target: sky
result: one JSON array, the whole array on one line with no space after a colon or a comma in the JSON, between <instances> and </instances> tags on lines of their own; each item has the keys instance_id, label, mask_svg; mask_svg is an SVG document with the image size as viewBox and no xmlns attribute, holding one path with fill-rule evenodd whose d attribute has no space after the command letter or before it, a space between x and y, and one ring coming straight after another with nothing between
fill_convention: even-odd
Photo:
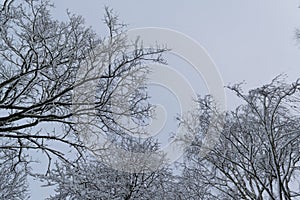
<instances>
[{"instance_id":1,"label":"sky","mask_svg":"<svg viewBox=\"0 0 300 200\"><path fill-rule=\"evenodd\" d=\"M53 12L56 19L65 19L66 15L66 9L68 9L73 13L81 15L85 18L88 26L92 26L98 34L102 35L107 33L102 21L104 14L104 7L107 6L113 9L119 16L120 20L128 25L128 29L147 27L155 27L166 28L178 31L192 38L197 42L204 47L217 67L225 85L246 81L245 89L254 88L270 82L277 75L284 73L288 75L288 81L293 81L300 77L300 44L295 37L295 30L300 27L300 1L294 0L285 1L281 0L196 0L187 1L169 0L160 1L154 0L150 1L132 0L124 1L110 0L88 0L84 1L74 0L54 0L55 8ZM39 190L33 189L32 199L41 199L47 196L49 192L48 190ZM228 104L230 108L236 100L230 92L226 91ZM172 64L181 66L182 62L174 60ZM194 80L193 75L189 78ZM195 87L198 83L193 83Z\"/></svg>"},{"instance_id":2,"label":"sky","mask_svg":"<svg viewBox=\"0 0 300 200\"><path fill-rule=\"evenodd\" d=\"M171 29L182 33L193 39L204 47L216 65L220 73L225 85L237 83L244 81L248 84L244 86L245 91L270 82L276 76L283 73L288 74L288 81L294 81L300 76L300 61L299 57L300 53L299 44L295 37L295 32L298 27L300 28L300 0L294 0L285 1L281 0L251 0L246 1L234 0L228 0L224 1L218 0L195 0L186 2L170 0L160 1L144 1L132 0L128 1L104 0L89 0L85 1L63 0L65 1L54 0L56 7L53 14L58 18L64 18L67 7L72 12L84 16L88 25L93 27L100 35L106 34L106 29L102 22L105 6L112 8L119 16L120 20L128 25L128 29L146 27L158 27ZM231 92L226 90L228 105L236 105L237 100Z\"/></svg>"},{"instance_id":3,"label":"sky","mask_svg":"<svg viewBox=\"0 0 300 200\"><path fill-rule=\"evenodd\" d=\"M291 80L295 79L300 75L299 58L300 51L295 38L295 31L300 25L300 14L299 1L293 0L286 1L280 0L254 0L250 1L230 0L223 1L217 0L211 0L191 1L187 2L166 0L164 1L140 1L136 0L124 1L116 1L90 0L84 1L65 0L63 1L55 0L56 8L55 14L59 16L63 14L68 7L71 12L79 14L85 17L87 24L92 26L99 33L103 33L104 26L102 24L104 5L113 8L123 22L129 25L128 28L153 27L159 27L172 29L183 33L194 39L204 47L217 65L225 84L233 82L239 82L245 80L249 85L249 87L254 87L268 82L277 75L281 73L287 73Z\"/></svg>"}]
</instances>

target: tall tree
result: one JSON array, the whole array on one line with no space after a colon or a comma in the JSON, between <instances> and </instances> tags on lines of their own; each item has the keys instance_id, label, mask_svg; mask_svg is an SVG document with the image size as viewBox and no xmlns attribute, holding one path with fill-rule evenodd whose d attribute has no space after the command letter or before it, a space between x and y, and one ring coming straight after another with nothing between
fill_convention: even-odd
<instances>
[{"instance_id":1,"label":"tall tree","mask_svg":"<svg viewBox=\"0 0 300 200\"><path fill-rule=\"evenodd\" d=\"M141 83L147 70L144 64L148 62L163 62L161 54L166 49L156 48L145 48L137 41L127 41L125 31L125 26L119 22L117 17L107 7L104 21L108 29L108 37L99 38L90 28L86 28L82 17L68 13L68 20L61 22L51 16L50 10L52 6L48 0L5 0L0 10L0 130L0 137L3 142L0 149L17 150L20 156L18 162L23 161L21 155L27 154L29 150L38 150L46 154L50 161L54 156L64 160L68 160L64 151L56 147L64 145L72 148L79 152L86 147L79 136L78 126L74 126L76 119L96 109L97 125L103 133L112 132L119 134L127 129L117 119L123 116L134 120L137 124L149 115L150 105L143 101L148 98L143 87L138 87ZM97 82L92 107L89 100L84 109L75 107L86 103L76 101L74 106L74 94L78 88ZM124 99L121 92L133 86L135 90L128 94L131 106L119 113L119 107ZM96 73L93 69L99 69Z\"/></svg>"},{"instance_id":2,"label":"tall tree","mask_svg":"<svg viewBox=\"0 0 300 200\"><path fill-rule=\"evenodd\" d=\"M198 184L199 187L204 186L209 186L209 193L217 199L278 199L283 200L298 199L300 196L300 183L299 179L300 171L300 119L299 115L300 95L300 80L290 84L286 84L280 77L276 77L271 83L256 89L250 90L248 94L244 94L238 84L230 87L244 103L233 111L226 114L224 129L220 133L220 137L218 143L205 158L201 157L197 152L202 143L195 141L190 149L189 156L190 160L186 163L185 170L192 174L190 180L194 184ZM199 126L205 127L208 122L199 120Z\"/></svg>"}]
</instances>

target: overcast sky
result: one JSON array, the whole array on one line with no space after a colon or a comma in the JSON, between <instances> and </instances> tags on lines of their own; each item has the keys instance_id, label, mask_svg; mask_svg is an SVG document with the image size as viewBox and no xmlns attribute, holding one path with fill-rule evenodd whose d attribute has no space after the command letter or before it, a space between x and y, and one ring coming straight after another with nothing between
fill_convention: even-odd
<instances>
[{"instance_id":1,"label":"overcast sky","mask_svg":"<svg viewBox=\"0 0 300 200\"><path fill-rule=\"evenodd\" d=\"M100 34L104 33L104 26L101 20L103 19L105 5L113 9L118 13L119 17L124 23L129 24L128 28L153 27L159 27L173 29L181 32L191 37L204 47L216 64L219 70L225 84L240 82L244 80L247 82L247 88L257 87L265 83L270 82L272 78L281 73L286 73L289 77L290 82L300 77L300 50L295 37L295 31L300 25L300 14L299 1L295 0L222 0L201 0L185 1L166 0L160 1L154 0L150 1L132 0L125 1L107 0L88 0L84 1L76 0L54 0L56 7L53 12L57 18L64 18L67 7L72 12L81 15L86 19L87 24L91 26ZM41 190L35 190L32 199L40 199L43 191ZM228 101L233 101L229 94Z\"/></svg>"},{"instance_id":2,"label":"overcast sky","mask_svg":"<svg viewBox=\"0 0 300 200\"><path fill-rule=\"evenodd\" d=\"M217 65L219 69L225 84L232 82L246 81L251 88L267 82L280 73L287 73L292 81L300 76L300 52L295 39L295 29L300 26L300 4L298 0L250 0L246 1L236 0L197 0L187 2L170 0L158 1L157 0L149 1L132 0L128 1L89 0L85 1L63 0L55 0L56 8L55 14L60 17L68 7L71 11L85 17L87 23L95 28L98 33L103 33L104 27L100 20L103 19L103 11L104 5L111 7L118 13L121 20L129 25L129 28L148 27L161 27L173 29L181 32L191 37L204 46Z\"/></svg>"}]
</instances>

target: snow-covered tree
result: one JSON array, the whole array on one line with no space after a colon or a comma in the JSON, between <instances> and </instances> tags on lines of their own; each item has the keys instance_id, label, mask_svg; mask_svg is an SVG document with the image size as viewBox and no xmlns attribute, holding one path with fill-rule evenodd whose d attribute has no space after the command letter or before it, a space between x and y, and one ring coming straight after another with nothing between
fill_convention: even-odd
<instances>
[{"instance_id":1,"label":"snow-covered tree","mask_svg":"<svg viewBox=\"0 0 300 200\"><path fill-rule=\"evenodd\" d=\"M47 0L4 0L0 8L0 138L10 142L2 145L1 148L16 150L21 154L28 154L31 150L43 152L49 159L49 163L53 157L68 161L65 152L57 147L64 146L79 152L85 147L79 135L80 131L78 126L74 126L76 119L96 110L97 120L95 124L104 134L109 130L118 134L127 130L117 119L121 116L134 119L137 124L149 115L150 106L143 101L147 98L141 83L147 70L144 64L148 62L162 62L161 53L166 50L158 48L145 48L137 41L130 41L126 39L125 26L119 22L117 17L107 7L104 21L108 29L108 36L101 37L85 26L84 21L82 17L67 13L68 19L64 21L55 20L51 15L52 4ZM86 102L74 102L74 98L78 96L78 88L91 86L97 80L93 102L87 102L84 109L77 108ZM123 95L127 95L131 106L119 113L118 106L123 105L125 101ZM131 87L136 89L129 95L119 91L127 91ZM99 69L95 73L94 69Z\"/></svg>"},{"instance_id":2,"label":"snow-covered tree","mask_svg":"<svg viewBox=\"0 0 300 200\"><path fill-rule=\"evenodd\" d=\"M155 199L159 200L172 198L173 192L173 176L171 170L167 167L150 171L141 167L139 172L129 172L113 169L99 161L99 160L90 159L82 160L77 162L75 167L67 164L57 164L55 169L54 169L46 176L41 176L44 181L47 181L47 185L57 185L56 194L51 196L49 199L107 199L118 199L122 200L137 199ZM143 151L153 151L157 150L157 144L150 140L141 141L141 140L130 138L124 138L121 143L124 148L128 150L130 149L134 151L143 149Z\"/></svg>"},{"instance_id":3,"label":"snow-covered tree","mask_svg":"<svg viewBox=\"0 0 300 200\"><path fill-rule=\"evenodd\" d=\"M276 77L271 83L256 89L250 90L248 94L244 94L239 85L235 85L229 88L235 92L244 102L233 111L226 114L224 126L220 133L220 137L218 143L207 156L203 157L199 156L197 148L201 146L200 142L195 141L192 146L188 155L189 161L186 162L185 169L188 173L192 184L198 184L198 187L209 186L208 191L216 199L278 199L282 200L295 199L299 199L300 195L300 183L299 179L300 173L300 119L299 115L300 107L300 80L290 84L286 84L280 77ZM200 126L205 127L208 122L204 121Z\"/></svg>"},{"instance_id":4,"label":"snow-covered tree","mask_svg":"<svg viewBox=\"0 0 300 200\"><path fill-rule=\"evenodd\" d=\"M16 200L25 200L29 198L29 194L27 181L26 176L27 178L27 172L26 163L22 163L17 166L16 166L14 161L20 156L16 152L5 149L0 149L0 199L7 200L13 199Z\"/></svg>"}]
</instances>

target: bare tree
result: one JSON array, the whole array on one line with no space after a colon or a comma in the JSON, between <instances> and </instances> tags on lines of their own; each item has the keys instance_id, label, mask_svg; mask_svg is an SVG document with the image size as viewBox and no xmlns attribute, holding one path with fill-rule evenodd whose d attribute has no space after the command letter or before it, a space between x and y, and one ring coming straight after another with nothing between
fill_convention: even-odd
<instances>
[{"instance_id":1,"label":"bare tree","mask_svg":"<svg viewBox=\"0 0 300 200\"><path fill-rule=\"evenodd\" d=\"M132 173L113 169L98 160L85 159L77 163L76 168L69 165L56 165L56 168L52 170L50 174L46 176L40 176L46 181L46 185L57 185L56 194L49 199L118 199L122 200L139 199L168 199L172 198L173 176L171 170L167 167L150 172L147 168L143 170L143 166L140 166L140 171L136 173ZM139 139L135 139L126 137L121 139L119 143L121 147L130 151L156 151L158 147L158 144L149 139L143 141Z\"/></svg>"},{"instance_id":2,"label":"bare tree","mask_svg":"<svg viewBox=\"0 0 300 200\"><path fill-rule=\"evenodd\" d=\"M226 113L226 121L223 129L220 133L219 143L211 150L210 154L203 158L198 155L197 153L201 143L196 140L190 150L189 155L190 161L187 162L185 167L194 178L190 180L200 186L209 186L209 193L217 199L280 199L280 200L297 199L300 197L300 184L299 180L300 166L300 133L299 102L300 84L299 80L291 84L284 83L280 76L274 79L271 83L259 88L250 90L248 94L244 94L238 84L228 88L230 88L245 102L234 111ZM208 122L200 120L199 126L205 127ZM200 135L204 133L199 132Z\"/></svg>"},{"instance_id":3,"label":"bare tree","mask_svg":"<svg viewBox=\"0 0 300 200\"><path fill-rule=\"evenodd\" d=\"M0 152L0 199L9 199L24 200L29 198L29 194L27 181L26 178L27 172L27 168L26 163L23 163L18 166L15 166L14 160L18 158L17 152L13 151L5 150L1 149Z\"/></svg>"},{"instance_id":4,"label":"bare tree","mask_svg":"<svg viewBox=\"0 0 300 200\"><path fill-rule=\"evenodd\" d=\"M68 21L60 22L53 19L50 14L51 3L46 0L5 0L1 6L0 19L0 114L0 137L4 142L0 147L1 149L18 150L19 162L22 162L22 155L28 153L28 150L39 150L47 155L50 163L52 156L57 157L63 160L67 160L63 150L57 149L55 143L71 147L80 153L81 149L85 147L78 135L78 131L74 125L74 116L85 115L87 110L97 110L97 124L102 132L112 132L120 134L126 130L116 119L122 114L129 118L136 119L137 123L141 122L143 117L149 117L150 105L145 102L147 96L143 87L136 87L130 98L130 108L125 112L116 112L118 106L115 101L121 96L115 91L120 91L123 86L129 88L133 85L140 85L142 74L147 72L144 64L148 62L163 62L161 54L166 49L154 48L145 48L137 41L130 42L126 39L125 26L119 23L118 19L107 7L104 21L108 28L108 37L99 38L90 28L85 27L83 18L68 13ZM75 89L97 80L94 104L86 110L74 109L72 103ZM91 77L91 71L97 66L102 71ZM82 66L88 66L87 70L77 78Z\"/></svg>"}]
</instances>

